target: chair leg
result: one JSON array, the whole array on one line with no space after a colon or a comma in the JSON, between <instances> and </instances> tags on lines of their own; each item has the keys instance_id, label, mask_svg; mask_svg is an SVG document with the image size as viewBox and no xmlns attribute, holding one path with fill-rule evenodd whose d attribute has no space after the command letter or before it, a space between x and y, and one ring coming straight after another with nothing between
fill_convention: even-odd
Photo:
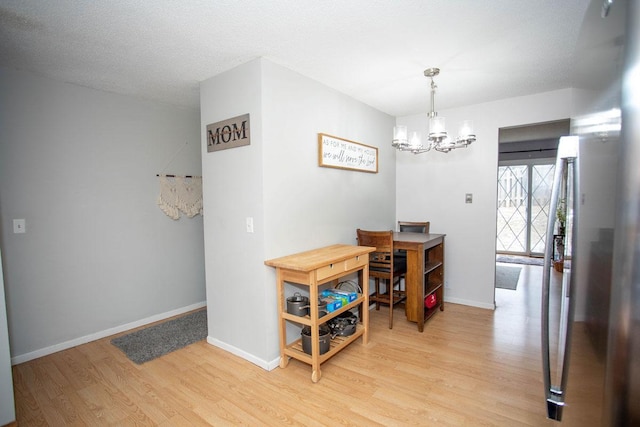
<instances>
[{"instance_id":1,"label":"chair leg","mask_svg":"<svg viewBox=\"0 0 640 427\"><path fill-rule=\"evenodd\" d=\"M375 278L375 288L376 296L379 297L380 293L380 282L379 278ZM376 300L376 310L379 310L380 306L379 302L380 301Z\"/></svg>"},{"instance_id":2,"label":"chair leg","mask_svg":"<svg viewBox=\"0 0 640 427\"><path fill-rule=\"evenodd\" d=\"M404 289L405 302L404 304L405 316L407 315L407 311L406 296L406 275L402 275L401 277L400 275L400 279L404 279L405 286Z\"/></svg>"}]
</instances>

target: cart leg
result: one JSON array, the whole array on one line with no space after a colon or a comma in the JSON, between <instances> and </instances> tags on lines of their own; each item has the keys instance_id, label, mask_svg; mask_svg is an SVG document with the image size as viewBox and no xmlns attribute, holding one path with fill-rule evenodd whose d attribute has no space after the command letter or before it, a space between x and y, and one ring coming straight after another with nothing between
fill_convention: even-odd
<instances>
[{"instance_id":1,"label":"cart leg","mask_svg":"<svg viewBox=\"0 0 640 427\"><path fill-rule=\"evenodd\" d=\"M319 369L314 369L312 372L312 381L315 383L317 383L320 379L322 375L320 369L318 368Z\"/></svg>"},{"instance_id":2,"label":"cart leg","mask_svg":"<svg viewBox=\"0 0 640 427\"><path fill-rule=\"evenodd\" d=\"M290 357L282 355L280 359L280 365L279 363L280 368L286 368L288 364L289 360L289 358Z\"/></svg>"}]
</instances>

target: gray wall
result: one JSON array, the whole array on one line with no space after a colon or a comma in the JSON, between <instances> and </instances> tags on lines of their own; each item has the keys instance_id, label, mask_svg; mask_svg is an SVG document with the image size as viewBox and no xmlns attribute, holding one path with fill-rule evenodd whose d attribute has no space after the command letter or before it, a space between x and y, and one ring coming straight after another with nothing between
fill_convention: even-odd
<instances>
[{"instance_id":1,"label":"gray wall","mask_svg":"<svg viewBox=\"0 0 640 427\"><path fill-rule=\"evenodd\" d=\"M9 329L14 363L26 360L202 305L205 299L202 218L171 220L156 205L158 190L156 173L201 174L198 111L175 108L134 98L107 93L0 69L0 220ZM26 234L12 234L12 219L26 218Z\"/></svg>"},{"instance_id":2,"label":"gray wall","mask_svg":"<svg viewBox=\"0 0 640 427\"><path fill-rule=\"evenodd\" d=\"M13 383L9 345L9 340L6 309L2 262L2 254L0 249L0 425L4 426L16 420L15 403L13 387Z\"/></svg>"},{"instance_id":3,"label":"gray wall","mask_svg":"<svg viewBox=\"0 0 640 427\"><path fill-rule=\"evenodd\" d=\"M209 319L209 341L269 370L277 365L279 355L274 270L264 265L264 260L337 243L355 244L355 228L392 229L395 221L395 151L389 146L395 119L305 77L261 58L208 80L201 85L203 172L205 183L205 209L216 213L205 217L205 240L207 295ZM330 134L379 148L379 173L375 174L318 167L318 133ZM206 154L205 125L246 113L251 115L252 145ZM255 233L246 233L245 217L254 217Z\"/></svg>"}]
</instances>

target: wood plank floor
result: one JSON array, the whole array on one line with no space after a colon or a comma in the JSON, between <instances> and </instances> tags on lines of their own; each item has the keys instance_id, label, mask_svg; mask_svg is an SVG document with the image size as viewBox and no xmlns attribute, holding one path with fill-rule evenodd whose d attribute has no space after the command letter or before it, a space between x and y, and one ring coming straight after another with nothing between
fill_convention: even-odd
<instances>
[{"instance_id":1,"label":"wood plank floor","mask_svg":"<svg viewBox=\"0 0 640 427\"><path fill-rule=\"evenodd\" d=\"M269 372L202 341L142 365L132 363L106 338L18 365L13 367L18 426L125 426L129 425L180 426L202 425L383 426L453 425L458 426L544 426L555 424L545 419L540 354L540 267L524 265L517 291L496 289L496 311L449 304L426 324L424 333L418 333L416 325L405 321L401 307L396 309L393 330L387 329L387 310L372 311L370 343L364 347L360 339L322 365L322 378L317 384L311 383L311 371L308 365L292 360L286 368Z\"/></svg>"}]
</instances>

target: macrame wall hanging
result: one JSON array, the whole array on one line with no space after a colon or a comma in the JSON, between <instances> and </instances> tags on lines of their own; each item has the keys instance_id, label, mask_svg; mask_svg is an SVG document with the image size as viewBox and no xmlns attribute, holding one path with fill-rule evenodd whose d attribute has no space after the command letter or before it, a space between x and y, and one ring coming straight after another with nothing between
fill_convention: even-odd
<instances>
[{"instance_id":1,"label":"macrame wall hanging","mask_svg":"<svg viewBox=\"0 0 640 427\"><path fill-rule=\"evenodd\" d=\"M202 176L186 176L163 174L157 174L160 186L160 193L157 199L157 203L160 208L166 215L175 220L180 218L181 213L191 218L197 215L203 215L203 203ZM175 159L190 143L185 142L177 151L162 170L163 173Z\"/></svg>"},{"instance_id":2,"label":"macrame wall hanging","mask_svg":"<svg viewBox=\"0 0 640 427\"><path fill-rule=\"evenodd\" d=\"M190 218L203 214L202 193L202 176L196 176L156 175L159 177L160 191L157 201L158 206L166 215L175 220L180 218L181 213Z\"/></svg>"}]
</instances>

